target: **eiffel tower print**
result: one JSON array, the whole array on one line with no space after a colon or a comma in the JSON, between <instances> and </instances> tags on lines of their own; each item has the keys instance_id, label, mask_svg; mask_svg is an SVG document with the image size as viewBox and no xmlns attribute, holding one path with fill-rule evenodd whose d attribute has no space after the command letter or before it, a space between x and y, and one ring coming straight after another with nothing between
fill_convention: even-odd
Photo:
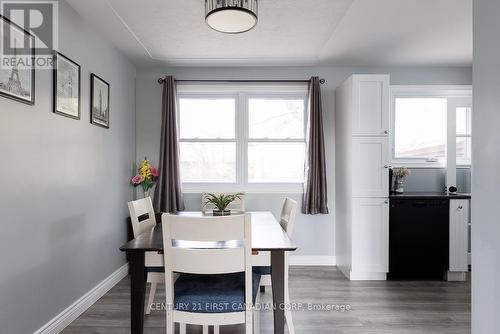
<instances>
[{"instance_id":1,"label":"eiffel tower print","mask_svg":"<svg viewBox=\"0 0 500 334\"><path fill-rule=\"evenodd\" d=\"M21 76L19 70L17 60L17 39L14 39L14 54L12 58L13 59L10 70L10 74L8 76L8 81L7 79L7 75L5 75L5 81L0 83L0 90L6 92L11 95L23 98L30 97L30 92L26 90L23 86L23 81L21 80ZM6 68L5 71L9 71Z\"/></svg>"},{"instance_id":2,"label":"eiffel tower print","mask_svg":"<svg viewBox=\"0 0 500 334\"><path fill-rule=\"evenodd\" d=\"M16 60L13 64L10 76L7 85L7 90L12 93L18 95L24 96L28 96L29 94L28 92L23 89L22 84L19 77L19 72ZM17 39L15 39L14 42L14 59L16 59L17 54L16 49L17 51Z\"/></svg>"}]
</instances>

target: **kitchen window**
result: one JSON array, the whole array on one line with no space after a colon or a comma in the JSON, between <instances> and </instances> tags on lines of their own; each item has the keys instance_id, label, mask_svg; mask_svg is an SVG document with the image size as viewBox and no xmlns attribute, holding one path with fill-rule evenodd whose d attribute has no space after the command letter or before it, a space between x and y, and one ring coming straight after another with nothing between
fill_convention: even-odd
<instances>
[{"instance_id":1,"label":"kitchen window","mask_svg":"<svg viewBox=\"0 0 500 334\"><path fill-rule=\"evenodd\" d=\"M183 188L187 191L252 191L279 192L284 191L301 192L304 178L306 107L307 87L303 87L281 91L271 88L251 88L229 89L225 87L218 90L214 87L198 90L188 87L187 91L180 90L178 97L180 144L180 165Z\"/></svg>"},{"instance_id":2,"label":"kitchen window","mask_svg":"<svg viewBox=\"0 0 500 334\"><path fill-rule=\"evenodd\" d=\"M405 159L409 161L420 162L435 162L442 161L446 156L447 126L447 103L446 98L422 97L396 97L394 100L394 148L393 155L394 159Z\"/></svg>"},{"instance_id":3,"label":"kitchen window","mask_svg":"<svg viewBox=\"0 0 500 334\"><path fill-rule=\"evenodd\" d=\"M471 121L472 115L472 109L469 107L456 107L456 153L457 151L456 159L457 165L471 165L472 155L471 148L472 144Z\"/></svg>"},{"instance_id":4,"label":"kitchen window","mask_svg":"<svg viewBox=\"0 0 500 334\"><path fill-rule=\"evenodd\" d=\"M472 102L470 86L454 86L450 87L436 86L391 86L392 106L391 117L392 129L391 144L393 165L398 166L405 165L411 167L445 167L449 165L469 166L471 161L471 124Z\"/></svg>"}]
</instances>

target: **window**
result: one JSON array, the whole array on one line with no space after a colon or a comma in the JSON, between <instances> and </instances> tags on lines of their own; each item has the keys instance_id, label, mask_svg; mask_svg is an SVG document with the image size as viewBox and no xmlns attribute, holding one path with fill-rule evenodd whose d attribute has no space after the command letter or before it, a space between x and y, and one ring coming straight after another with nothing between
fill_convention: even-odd
<instances>
[{"instance_id":1,"label":"window","mask_svg":"<svg viewBox=\"0 0 500 334\"><path fill-rule=\"evenodd\" d=\"M304 99L290 98L267 98L249 97L248 102L249 127L248 150L248 182L257 183L281 182L298 183L303 182L304 172L305 136Z\"/></svg>"},{"instance_id":2,"label":"window","mask_svg":"<svg viewBox=\"0 0 500 334\"><path fill-rule=\"evenodd\" d=\"M470 165L471 157L471 115L472 111L471 86L391 86L392 104L391 120L392 126L391 146L392 150L392 163L397 166L405 165L412 167L444 167L448 165Z\"/></svg>"},{"instance_id":3,"label":"window","mask_svg":"<svg viewBox=\"0 0 500 334\"><path fill-rule=\"evenodd\" d=\"M236 99L232 97L188 97L190 98L179 98L180 158L181 177L184 182L209 182L213 183L224 182L236 182L236 133L235 129L236 107Z\"/></svg>"},{"instance_id":4,"label":"window","mask_svg":"<svg viewBox=\"0 0 500 334\"><path fill-rule=\"evenodd\" d=\"M394 136L394 158L399 159L417 159L429 161L437 161L445 158L446 154L447 128L447 104L445 98L405 98L395 98L394 121L395 119Z\"/></svg>"},{"instance_id":5,"label":"window","mask_svg":"<svg viewBox=\"0 0 500 334\"><path fill-rule=\"evenodd\" d=\"M471 156L471 143L472 139L471 128L471 108L467 107L457 107L456 110L456 149L457 153L456 158L457 165L470 165L472 157Z\"/></svg>"},{"instance_id":6,"label":"window","mask_svg":"<svg viewBox=\"0 0 500 334\"><path fill-rule=\"evenodd\" d=\"M213 88L207 90L200 87L199 91L179 92L178 98L179 106L180 155L181 179L187 191L212 190L238 190L301 191L304 177L306 107L306 89L280 92L268 89L255 91L222 89L215 92Z\"/></svg>"}]
</instances>

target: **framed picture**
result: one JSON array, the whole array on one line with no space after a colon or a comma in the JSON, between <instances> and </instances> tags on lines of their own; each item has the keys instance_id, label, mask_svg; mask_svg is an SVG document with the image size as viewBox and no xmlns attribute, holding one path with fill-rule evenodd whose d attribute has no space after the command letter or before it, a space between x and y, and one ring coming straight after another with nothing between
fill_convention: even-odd
<instances>
[{"instance_id":1,"label":"framed picture","mask_svg":"<svg viewBox=\"0 0 500 334\"><path fill-rule=\"evenodd\" d=\"M81 78L80 65L79 65L60 53L56 51L54 55L53 84L54 104L54 113L76 119L80 119L81 99Z\"/></svg>"},{"instance_id":2,"label":"framed picture","mask_svg":"<svg viewBox=\"0 0 500 334\"><path fill-rule=\"evenodd\" d=\"M105 81L96 75L92 73L91 76L91 123L105 128L109 128L109 113L110 109L109 102L110 85Z\"/></svg>"},{"instance_id":3,"label":"framed picture","mask_svg":"<svg viewBox=\"0 0 500 334\"><path fill-rule=\"evenodd\" d=\"M35 103L35 40L33 35L1 15L0 16L0 39L2 55L2 66L0 66L0 96L6 97L14 100L32 105Z\"/></svg>"}]
</instances>

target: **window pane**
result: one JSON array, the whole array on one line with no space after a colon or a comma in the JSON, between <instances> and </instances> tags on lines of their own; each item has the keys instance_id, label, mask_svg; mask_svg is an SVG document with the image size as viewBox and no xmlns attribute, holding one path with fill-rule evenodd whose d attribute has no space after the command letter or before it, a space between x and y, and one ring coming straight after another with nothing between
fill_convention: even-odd
<instances>
[{"instance_id":1,"label":"window pane","mask_svg":"<svg viewBox=\"0 0 500 334\"><path fill-rule=\"evenodd\" d=\"M181 178L182 182L236 182L236 147L235 143L202 143L180 142L180 158Z\"/></svg>"},{"instance_id":2,"label":"window pane","mask_svg":"<svg viewBox=\"0 0 500 334\"><path fill-rule=\"evenodd\" d=\"M395 103L395 158L444 158L446 150L447 122L447 103L445 98L396 98Z\"/></svg>"},{"instance_id":3,"label":"window pane","mask_svg":"<svg viewBox=\"0 0 500 334\"><path fill-rule=\"evenodd\" d=\"M284 138L304 138L304 99L272 99L250 98L248 102L249 110L249 138L271 138L275 139Z\"/></svg>"},{"instance_id":4,"label":"window pane","mask_svg":"<svg viewBox=\"0 0 500 334\"><path fill-rule=\"evenodd\" d=\"M303 182L304 178L304 167L305 147L305 143L249 143L248 150L248 181L255 183L265 183L274 182L278 183L285 182Z\"/></svg>"},{"instance_id":5,"label":"window pane","mask_svg":"<svg viewBox=\"0 0 500 334\"><path fill-rule=\"evenodd\" d=\"M226 139L231 138L235 138L235 98L216 98L212 99L198 98L179 98L180 138L200 138L209 139L222 138Z\"/></svg>"},{"instance_id":6,"label":"window pane","mask_svg":"<svg viewBox=\"0 0 500 334\"><path fill-rule=\"evenodd\" d=\"M456 127L457 135L470 135L471 133L471 108L461 107L460 107L456 109Z\"/></svg>"},{"instance_id":7,"label":"window pane","mask_svg":"<svg viewBox=\"0 0 500 334\"><path fill-rule=\"evenodd\" d=\"M470 164L471 162L471 138L469 137L460 137L456 139L456 141L457 161L456 159L457 164Z\"/></svg>"}]
</instances>

